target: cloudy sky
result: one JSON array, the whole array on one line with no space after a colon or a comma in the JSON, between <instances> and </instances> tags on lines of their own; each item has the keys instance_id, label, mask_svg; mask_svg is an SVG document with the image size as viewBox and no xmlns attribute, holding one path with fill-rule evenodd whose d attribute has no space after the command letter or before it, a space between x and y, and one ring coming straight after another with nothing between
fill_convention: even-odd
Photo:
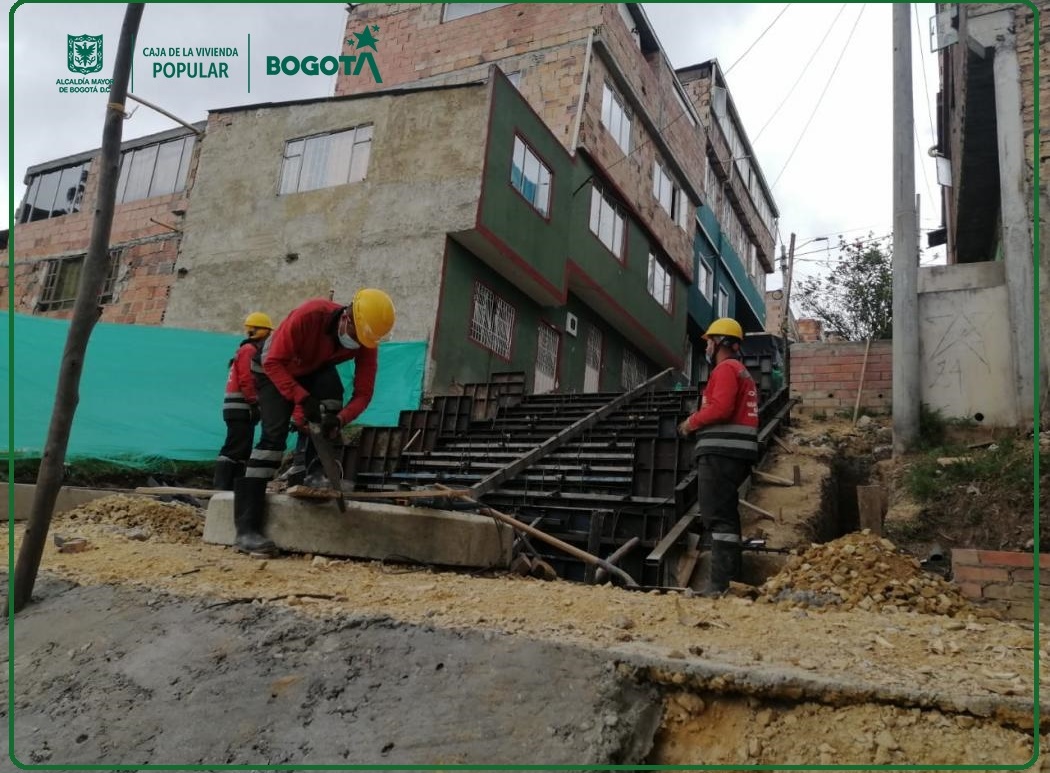
<instances>
[{"instance_id":1,"label":"cloudy sky","mask_svg":"<svg viewBox=\"0 0 1050 773\"><path fill-rule=\"evenodd\" d=\"M780 228L784 243L792 231L798 235L796 276L812 275L834 266L838 233L852 239L890 234L892 226L892 74L891 4L651 3L644 6L673 66L682 67L717 57L727 75L729 87L781 213ZM338 52L345 22L345 3L307 4L146 4L136 47L133 92L188 121L202 121L210 108L331 95L335 76L266 77L264 57L269 54L304 56ZM104 35L105 76L109 77L125 6L121 4L28 3L14 13L14 152L3 172L13 171L14 189L0 192L2 211L19 207L26 167L100 146L106 98L104 94L60 93L56 80L77 76L67 70L67 35ZM936 142L932 122L938 83L936 59L929 49L928 26L933 4L912 5L913 83L916 137L916 190L922 197L921 227L928 229L940 224L937 184L932 160L925 151ZM227 79L167 79L151 74L156 59L143 54L144 47L236 47ZM176 123L141 105L123 127L125 140L174 127ZM943 262L943 248L923 253L923 263ZM5 28L0 47L7 62L9 36ZM376 62L382 67L383 38L380 32ZM767 282L771 289L781 285L778 273ZM830 242L805 242L826 235ZM3 98L0 107L6 114L9 99Z\"/></svg>"}]
</instances>

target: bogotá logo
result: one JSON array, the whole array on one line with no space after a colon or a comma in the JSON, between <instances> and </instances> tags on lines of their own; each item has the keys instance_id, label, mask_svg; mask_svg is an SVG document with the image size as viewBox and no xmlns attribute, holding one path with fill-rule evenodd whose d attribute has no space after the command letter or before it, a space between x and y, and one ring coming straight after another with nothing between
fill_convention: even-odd
<instances>
[{"instance_id":1,"label":"bogot\u00e1 logo","mask_svg":"<svg viewBox=\"0 0 1050 773\"><path fill-rule=\"evenodd\" d=\"M67 35L67 68L72 72L87 74L98 72L103 68L103 36L79 35L80 36Z\"/></svg>"},{"instance_id":2,"label":"bogot\u00e1 logo","mask_svg":"<svg viewBox=\"0 0 1050 773\"><path fill-rule=\"evenodd\" d=\"M333 75L341 70L344 75L358 75L367 63L375 83L382 84L382 78L373 56L378 41L374 34L380 30L378 25L365 25L361 33L351 33L356 40L348 38L345 42L357 52L353 55L329 56L320 57L310 56L300 58L293 56L266 56L266 75L295 75L301 73L307 75ZM372 51L363 50L370 47Z\"/></svg>"}]
</instances>

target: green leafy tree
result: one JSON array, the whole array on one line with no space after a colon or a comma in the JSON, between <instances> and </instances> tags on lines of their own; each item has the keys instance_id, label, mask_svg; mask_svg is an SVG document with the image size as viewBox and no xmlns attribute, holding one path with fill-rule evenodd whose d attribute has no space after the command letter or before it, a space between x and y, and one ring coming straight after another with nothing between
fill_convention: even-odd
<instances>
[{"instance_id":1,"label":"green leafy tree","mask_svg":"<svg viewBox=\"0 0 1050 773\"><path fill-rule=\"evenodd\" d=\"M851 341L890 339L892 334L892 237L876 239L869 234L869 238L848 242L839 236L839 259L833 262L831 271L826 276L801 280L794 295L805 314L820 321L825 332Z\"/></svg>"}]
</instances>

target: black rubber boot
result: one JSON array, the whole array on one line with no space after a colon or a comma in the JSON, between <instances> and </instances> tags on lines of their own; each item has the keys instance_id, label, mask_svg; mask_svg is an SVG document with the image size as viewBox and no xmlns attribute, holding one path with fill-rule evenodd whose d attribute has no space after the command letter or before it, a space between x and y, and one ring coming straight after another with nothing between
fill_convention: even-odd
<instances>
[{"instance_id":1,"label":"black rubber boot","mask_svg":"<svg viewBox=\"0 0 1050 773\"><path fill-rule=\"evenodd\" d=\"M216 464L213 482L213 489L220 491L234 491L234 480L243 474L243 465L228 459L219 459Z\"/></svg>"},{"instance_id":2,"label":"black rubber boot","mask_svg":"<svg viewBox=\"0 0 1050 773\"><path fill-rule=\"evenodd\" d=\"M708 597L715 597L723 595L728 589L730 582L738 580L741 567L741 549L738 543L720 540L712 540L712 544L710 556L710 572L708 584L701 595Z\"/></svg>"},{"instance_id":3,"label":"black rubber boot","mask_svg":"<svg viewBox=\"0 0 1050 773\"><path fill-rule=\"evenodd\" d=\"M272 540L267 539L262 533L262 528L265 517L266 478L240 478L235 482L234 495L234 517L236 532L235 548L240 552L256 555L277 556L279 552Z\"/></svg>"}]
</instances>

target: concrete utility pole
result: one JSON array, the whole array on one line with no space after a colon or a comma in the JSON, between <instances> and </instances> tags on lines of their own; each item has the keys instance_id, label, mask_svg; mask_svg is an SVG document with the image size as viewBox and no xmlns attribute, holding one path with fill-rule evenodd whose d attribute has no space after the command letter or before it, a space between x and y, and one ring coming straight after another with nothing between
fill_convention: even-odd
<instances>
[{"instance_id":1,"label":"concrete utility pole","mask_svg":"<svg viewBox=\"0 0 1050 773\"><path fill-rule=\"evenodd\" d=\"M117 186L125 102L130 74L133 40L137 33L144 8L144 4L129 4L126 9L114 65L113 79L106 107L99 170L99 184L89 247L80 278L73 314L61 363L54 404L45 447L38 474L33 504L15 567L12 604L14 612L21 611L30 601L58 494L61 487L68 441L79 396L79 384L89 338L100 313L98 299L110 266L109 246Z\"/></svg>"},{"instance_id":2,"label":"concrete utility pole","mask_svg":"<svg viewBox=\"0 0 1050 773\"><path fill-rule=\"evenodd\" d=\"M916 241L917 223L915 207L915 165L913 142L914 130L910 23L911 5L894 3L892 20L893 40L893 175L894 181L893 204L893 330L892 349L893 361L892 396L894 452L899 454L913 447L918 439L920 396L920 371L918 321L918 258Z\"/></svg>"},{"instance_id":3,"label":"concrete utility pole","mask_svg":"<svg viewBox=\"0 0 1050 773\"><path fill-rule=\"evenodd\" d=\"M793 261L795 249L796 234L791 232L790 237L786 268L786 276L784 282L784 290L783 307L781 310L781 329L786 333L787 325L790 313L790 300L791 288L793 277Z\"/></svg>"}]
</instances>

